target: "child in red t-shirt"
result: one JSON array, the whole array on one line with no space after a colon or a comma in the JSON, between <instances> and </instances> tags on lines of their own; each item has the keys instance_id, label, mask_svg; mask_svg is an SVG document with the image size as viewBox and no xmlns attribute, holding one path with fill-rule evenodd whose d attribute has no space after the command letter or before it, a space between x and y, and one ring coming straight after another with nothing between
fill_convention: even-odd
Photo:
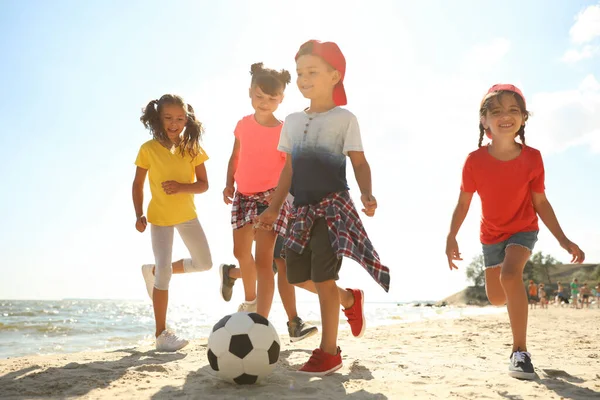
<instances>
[{"instance_id":1,"label":"child in red t-shirt","mask_svg":"<svg viewBox=\"0 0 600 400\"><path fill-rule=\"evenodd\" d=\"M507 305L513 337L513 346L510 358L509 376L522 379L534 379L535 374L526 343L527 319L528 315L527 296L523 283L523 270L537 240L539 216L564 249L572 255L572 262L582 263L585 257L583 251L564 234L545 194L543 161L539 151L525 145L525 124L529 116L522 92L515 85L499 84L491 87L481 102L479 149L469 154L463 168L461 190L457 206L453 214L450 231L447 238L446 252L450 269L457 269L454 260L462 260L456 239L457 234L467 214L474 191L479 193L482 206L480 238L484 253L486 291L489 301L494 305ZM492 141L482 148L484 134ZM514 140L518 135L520 143Z\"/></svg>"}]
</instances>

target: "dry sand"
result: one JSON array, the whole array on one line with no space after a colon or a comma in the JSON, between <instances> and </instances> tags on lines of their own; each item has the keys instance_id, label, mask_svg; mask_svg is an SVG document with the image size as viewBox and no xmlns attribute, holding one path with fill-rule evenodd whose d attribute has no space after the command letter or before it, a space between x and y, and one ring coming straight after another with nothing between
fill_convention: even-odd
<instances>
[{"instance_id":1,"label":"dry sand","mask_svg":"<svg viewBox=\"0 0 600 400\"><path fill-rule=\"evenodd\" d=\"M537 309L530 313L529 346L538 377L534 382L519 381L506 374L511 343L507 314L412 323L368 329L363 339L354 339L347 330L341 332L340 339L345 366L337 373L324 378L308 378L294 373L318 344L319 335L291 345L286 337L282 336L282 353L276 370L263 384L252 386L237 386L218 380L208 365L206 354L206 340L197 340L182 351L174 354L158 353L149 348L17 358L0 361L0 399L74 398L97 399L290 399L470 399L600 399L600 309L580 310L550 308L546 310Z\"/></svg>"}]
</instances>

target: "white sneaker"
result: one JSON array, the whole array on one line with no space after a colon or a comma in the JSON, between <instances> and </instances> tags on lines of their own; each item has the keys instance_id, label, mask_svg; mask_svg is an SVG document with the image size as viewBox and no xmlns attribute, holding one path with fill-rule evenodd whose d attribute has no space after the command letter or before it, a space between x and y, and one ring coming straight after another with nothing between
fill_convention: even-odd
<instances>
[{"instance_id":1,"label":"white sneaker","mask_svg":"<svg viewBox=\"0 0 600 400\"><path fill-rule=\"evenodd\" d=\"M246 302L246 301L240 304L238 308L238 312L242 312L255 313L257 312L257 300L255 299L254 301L250 302Z\"/></svg>"},{"instance_id":2,"label":"white sneaker","mask_svg":"<svg viewBox=\"0 0 600 400\"><path fill-rule=\"evenodd\" d=\"M156 350L163 352L174 352L181 349L189 344L188 340L180 338L172 332L165 330L156 338Z\"/></svg>"},{"instance_id":3,"label":"white sneaker","mask_svg":"<svg viewBox=\"0 0 600 400\"><path fill-rule=\"evenodd\" d=\"M150 298L151 300L153 297L153 292L155 280L155 275L154 277L153 271L154 265L152 264L147 264L142 266L142 272L145 282L147 291Z\"/></svg>"}]
</instances>

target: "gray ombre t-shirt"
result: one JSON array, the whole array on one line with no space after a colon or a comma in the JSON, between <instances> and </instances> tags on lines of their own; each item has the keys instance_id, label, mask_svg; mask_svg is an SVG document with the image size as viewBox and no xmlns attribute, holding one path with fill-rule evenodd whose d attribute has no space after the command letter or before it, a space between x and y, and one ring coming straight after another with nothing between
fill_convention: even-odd
<instances>
[{"instance_id":1,"label":"gray ombre t-shirt","mask_svg":"<svg viewBox=\"0 0 600 400\"><path fill-rule=\"evenodd\" d=\"M278 150L292 155L292 166L293 170L292 183L290 191L294 197L294 205L299 206L318 203L330 193L348 190L346 178L346 157L349 151L363 151L363 149L358 122L354 114L344 108L336 107L324 113L307 113L303 111L291 114L285 120L281 133Z\"/></svg>"}]
</instances>

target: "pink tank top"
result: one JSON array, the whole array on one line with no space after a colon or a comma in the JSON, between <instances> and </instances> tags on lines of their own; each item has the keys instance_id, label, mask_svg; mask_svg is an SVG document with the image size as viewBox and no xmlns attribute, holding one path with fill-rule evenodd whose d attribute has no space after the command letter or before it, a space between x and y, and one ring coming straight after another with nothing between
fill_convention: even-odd
<instances>
[{"instance_id":1,"label":"pink tank top","mask_svg":"<svg viewBox=\"0 0 600 400\"><path fill-rule=\"evenodd\" d=\"M239 121L234 131L235 137L239 140L240 146L236 171L234 177L237 186L237 190L243 194L250 194L267 191L277 186L281 172L285 164L286 154L277 150L282 124L275 127L266 127L261 125L255 120L254 115L248 115Z\"/></svg>"}]
</instances>

